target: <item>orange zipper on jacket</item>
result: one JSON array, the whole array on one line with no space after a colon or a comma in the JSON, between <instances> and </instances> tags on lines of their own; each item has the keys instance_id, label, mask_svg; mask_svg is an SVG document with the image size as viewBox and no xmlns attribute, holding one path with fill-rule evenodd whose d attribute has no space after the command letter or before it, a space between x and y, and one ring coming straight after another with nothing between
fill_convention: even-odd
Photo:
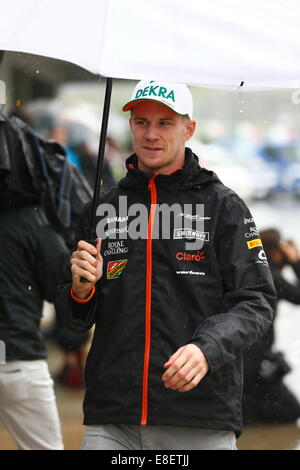
<instances>
[{"instance_id":1,"label":"orange zipper on jacket","mask_svg":"<svg viewBox=\"0 0 300 470\"><path fill-rule=\"evenodd\" d=\"M151 207L148 222L148 226L146 250L146 298L145 321L145 339L144 362L143 378L142 401L142 410L141 425L147 425L148 403L148 384L149 362L150 354L151 332L151 313L152 279L152 242L153 228L156 208L157 200L157 194L154 180L157 174L154 174L149 181L148 188L150 190L151 198Z\"/></svg>"}]
</instances>

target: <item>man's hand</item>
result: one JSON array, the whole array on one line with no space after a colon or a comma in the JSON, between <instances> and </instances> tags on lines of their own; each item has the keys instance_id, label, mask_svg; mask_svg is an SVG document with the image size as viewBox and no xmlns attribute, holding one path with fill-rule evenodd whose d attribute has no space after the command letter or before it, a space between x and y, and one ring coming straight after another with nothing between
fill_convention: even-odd
<instances>
[{"instance_id":1,"label":"man's hand","mask_svg":"<svg viewBox=\"0 0 300 470\"><path fill-rule=\"evenodd\" d=\"M166 387L182 392L188 391L197 386L200 381L207 373L209 369L209 365L207 360L200 348L193 344L187 344L176 351L163 366L167 369L163 375L162 378Z\"/></svg>"},{"instance_id":2,"label":"man's hand","mask_svg":"<svg viewBox=\"0 0 300 470\"><path fill-rule=\"evenodd\" d=\"M73 252L71 260L72 284L72 289L75 296L82 299L87 298L92 288L99 279L101 279L103 270L103 259L100 253L102 239L98 238L96 247L82 240L78 241L77 250ZM79 280L82 277L89 281L84 283Z\"/></svg>"},{"instance_id":3,"label":"man's hand","mask_svg":"<svg viewBox=\"0 0 300 470\"><path fill-rule=\"evenodd\" d=\"M287 259L289 263L293 263L299 261L300 257L298 249L296 243L293 241L289 241L291 242L280 242L280 247L282 252L285 256Z\"/></svg>"}]
</instances>

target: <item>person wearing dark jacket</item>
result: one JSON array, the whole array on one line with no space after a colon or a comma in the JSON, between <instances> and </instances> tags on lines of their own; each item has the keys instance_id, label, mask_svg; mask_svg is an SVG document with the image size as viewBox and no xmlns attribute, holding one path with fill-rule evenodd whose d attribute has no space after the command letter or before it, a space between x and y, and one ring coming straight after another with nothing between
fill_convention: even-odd
<instances>
[{"instance_id":1,"label":"person wearing dark jacket","mask_svg":"<svg viewBox=\"0 0 300 470\"><path fill-rule=\"evenodd\" d=\"M74 331L82 332L95 325L94 335L85 370L84 422L86 426L83 449L235 449L235 441L242 429L242 350L262 336L271 324L275 305L275 291L269 267L259 262L261 242L256 233L246 239L246 233L255 228L251 213L238 195L223 185L214 173L200 167L197 158L184 143L193 135L196 123L192 119L192 97L186 85L143 81L137 85L129 102L123 107L123 111L131 111L130 124L135 152L127 161L127 174L116 187L102 197L97 212L96 234L98 238L96 247L84 240L85 228L89 221L91 205L84 210L77 235L78 243L73 253L69 275L59 287L55 305L60 323Z\"/></svg>"},{"instance_id":2,"label":"person wearing dark jacket","mask_svg":"<svg viewBox=\"0 0 300 470\"><path fill-rule=\"evenodd\" d=\"M262 338L245 351L244 359L245 363L244 372L244 379L243 412L245 425L261 423L280 423L295 422L300 416L300 404L298 400L283 382L283 377L291 370L282 353L274 350L275 337L273 324ZM284 242L278 230L272 228L259 232L263 243L265 257L269 262L277 294L278 300L285 300L294 304L300 305L300 257L298 249L294 241ZM285 279L282 273L283 269L287 265L291 266L297 278L298 283L294 284Z\"/></svg>"},{"instance_id":3,"label":"person wearing dark jacket","mask_svg":"<svg viewBox=\"0 0 300 470\"><path fill-rule=\"evenodd\" d=\"M59 419L53 385L46 360L47 352L40 327L44 299L53 302L59 280L70 257L70 253L66 246L62 237L50 226L42 206L31 204L0 210L0 244L1 248L0 265L0 340L5 346L6 358L0 365L0 421L11 434L21 450L56 450L63 449L63 445Z\"/></svg>"}]
</instances>

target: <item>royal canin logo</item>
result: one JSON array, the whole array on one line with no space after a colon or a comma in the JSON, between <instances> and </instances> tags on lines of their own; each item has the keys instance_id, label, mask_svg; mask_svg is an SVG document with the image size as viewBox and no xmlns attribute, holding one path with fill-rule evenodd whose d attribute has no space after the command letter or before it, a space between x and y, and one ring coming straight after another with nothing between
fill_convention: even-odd
<instances>
[{"instance_id":1,"label":"royal canin logo","mask_svg":"<svg viewBox=\"0 0 300 470\"><path fill-rule=\"evenodd\" d=\"M191 253L181 252L177 252L176 255L176 259L180 261L196 261L198 262L205 258L204 253L206 252L202 251L197 251L197 253L189 254Z\"/></svg>"}]
</instances>

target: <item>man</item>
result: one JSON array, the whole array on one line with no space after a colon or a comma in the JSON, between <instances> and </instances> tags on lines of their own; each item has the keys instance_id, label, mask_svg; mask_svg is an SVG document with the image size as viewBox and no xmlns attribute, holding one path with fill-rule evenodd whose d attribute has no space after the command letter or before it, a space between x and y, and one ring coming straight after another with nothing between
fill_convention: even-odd
<instances>
[{"instance_id":1,"label":"man","mask_svg":"<svg viewBox=\"0 0 300 470\"><path fill-rule=\"evenodd\" d=\"M129 102L123 107L123 111L131 111L130 124L135 154L127 159L127 176L99 202L97 231L98 239L96 247L84 240L84 229L89 219L89 208L84 211L78 235L78 245L72 256L72 276L60 286L56 307L61 323L76 331L83 331L95 324L95 332L86 367L86 391L84 406L86 430L83 449L235 449L235 436L241 433L242 349L258 339L270 325L275 304L275 294L269 268L256 262L261 243L257 236L247 241L244 233L254 224L248 209L236 194L224 186L213 172L200 168L197 157L184 144L194 133L196 124L192 117L192 98L187 86L156 81L142 81L137 85ZM174 216L169 222L169 236L166 236L164 211L175 203ZM133 217L147 208L146 228L143 218ZM125 213L120 209L125 199L129 210ZM116 217L108 216L111 207L117 209ZM141 225L141 237L136 236L137 226ZM80 282L82 277L89 282Z\"/></svg>"},{"instance_id":2,"label":"man","mask_svg":"<svg viewBox=\"0 0 300 470\"><path fill-rule=\"evenodd\" d=\"M62 238L50 225L41 206L37 204L30 204L0 211L0 238L1 248L0 271L0 339L4 342L6 351L6 363L0 365L0 421L10 433L21 450L62 450L63 446L60 424L53 386L46 359L47 353L40 328L40 323L44 299L53 302L57 284L70 255Z\"/></svg>"},{"instance_id":3,"label":"man","mask_svg":"<svg viewBox=\"0 0 300 470\"><path fill-rule=\"evenodd\" d=\"M63 238L51 225L45 213L42 202L42 194L37 192L27 167L25 162L30 161L30 146L21 146L21 138L10 120L0 113L0 160L6 164L0 172L0 244L1 248L0 265L0 341L5 347L5 354L0 359L0 421L10 433L21 450L58 450L63 449L62 437L54 390L47 363L47 352L40 327L44 299L53 302L58 282L71 256Z\"/></svg>"},{"instance_id":4,"label":"man","mask_svg":"<svg viewBox=\"0 0 300 470\"><path fill-rule=\"evenodd\" d=\"M274 326L272 326L262 338L245 351L245 363L244 374L245 384L243 400L243 406L244 424L267 423L282 423L295 422L300 416L300 404L298 400L283 382L283 377L291 370L282 353L274 350ZM300 305L300 257L298 249L294 241L284 242L278 230L271 228L260 233L265 253L270 265L278 300L285 300ZM286 265L291 266L298 280L297 284L293 284L284 278L282 271Z\"/></svg>"}]
</instances>

